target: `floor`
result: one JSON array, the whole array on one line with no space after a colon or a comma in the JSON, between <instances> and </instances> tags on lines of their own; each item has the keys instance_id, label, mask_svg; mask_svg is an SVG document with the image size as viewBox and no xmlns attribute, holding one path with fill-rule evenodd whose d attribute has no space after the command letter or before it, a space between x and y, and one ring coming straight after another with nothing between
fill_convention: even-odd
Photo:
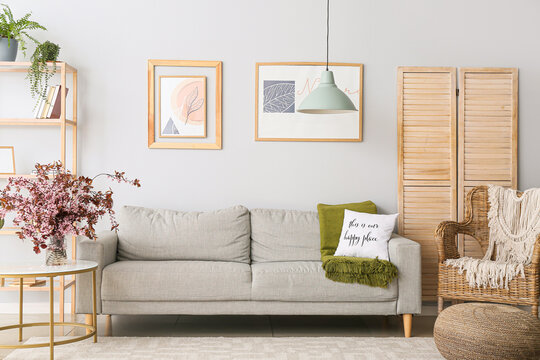
<instances>
[{"instance_id":1,"label":"floor","mask_svg":"<svg viewBox=\"0 0 540 360\"><path fill-rule=\"evenodd\" d=\"M113 331L113 336L188 337L233 337L237 336L286 337L293 336L326 337L330 336L403 337L403 328L401 318L396 316L170 316L166 315L154 316L136 316L118 315L112 317ZM433 333L433 327L436 317L433 315L417 316L413 318L413 336L430 337ZM48 327L32 327L24 329L24 339L36 336L48 336ZM0 344L16 343L18 338L17 329L0 332ZM0 314L0 326L18 323L18 314ZM24 322L48 322L48 314L25 315ZM74 329L66 327L64 335L59 328L55 336L81 334L83 329ZM105 318L98 315L98 334L103 334L105 329ZM0 349L0 360L13 350ZM84 316L79 315L76 320L84 323ZM71 321L76 319L66 316L65 321Z\"/></svg>"}]
</instances>

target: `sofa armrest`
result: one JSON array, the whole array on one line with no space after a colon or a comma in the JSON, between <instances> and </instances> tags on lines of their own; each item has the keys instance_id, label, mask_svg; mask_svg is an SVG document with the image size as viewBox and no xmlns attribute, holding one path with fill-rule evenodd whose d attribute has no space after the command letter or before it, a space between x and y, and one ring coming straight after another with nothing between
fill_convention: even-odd
<instances>
[{"instance_id":1,"label":"sofa armrest","mask_svg":"<svg viewBox=\"0 0 540 360\"><path fill-rule=\"evenodd\" d=\"M419 244L413 241L396 234L393 234L388 244L390 261L398 268L398 287L397 314L417 314L421 313L422 302L421 285L421 249Z\"/></svg>"},{"instance_id":2,"label":"sofa armrest","mask_svg":"<svg viewBox=\"0 0 540 360\"><path fill-rule=\"evenodd\" d=\"M118 238L116 232L108 231L99 234L95 241L84 237L79 237L77 243L77 259L84 260L94 261L98 263L98 268L96 271L96 287L97 313L101 313L101 290L102 274L103 268L116 261L117 253L117 248ZM84 273L77 276L76 285L76 313L92 313L92 277L91 273Z\"/></svg>"}]
</instances>

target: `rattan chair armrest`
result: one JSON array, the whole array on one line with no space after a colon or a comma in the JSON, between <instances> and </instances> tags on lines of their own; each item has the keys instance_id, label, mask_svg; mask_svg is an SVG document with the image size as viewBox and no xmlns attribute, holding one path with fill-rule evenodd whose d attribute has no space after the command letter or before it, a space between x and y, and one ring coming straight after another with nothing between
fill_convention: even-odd
<instances>
[{"instance_id":1,"label":"rattan chair armrest","mask_svg":"<svg viewBox=\"0 0 540 360\"><path fill-rule=\"evenodd\" d=\"M533 250L533 254L531 264L531 266L537 269L538 272L540 269L540 234L539 234L536 240Z\"/></svg>"},{"instance_id":2,"label":"rattan chair armrest","mask_svg":"<svg viewBox=\"0 0 540 360\"><path fill-rule=\"evenodd\" d=\"M439 263L443 263L447 259L454 259L460 257L457 246L456 237L459 233L470 233L467 223L461 223L453 221L442 221L438 226L436 230L435 237L437 243Z\"/></svg>"}]
</instances>

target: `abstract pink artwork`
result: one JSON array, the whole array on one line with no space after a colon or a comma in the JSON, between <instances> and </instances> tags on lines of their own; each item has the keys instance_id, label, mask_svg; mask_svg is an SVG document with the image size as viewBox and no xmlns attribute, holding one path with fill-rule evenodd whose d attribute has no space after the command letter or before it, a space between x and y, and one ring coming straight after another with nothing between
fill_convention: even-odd
<instances>
[{"instance_id":1,"label":"abstract pink artwork","mask_svg":"<svg viewBox=\"0 0 540 360\"><path fill-rule=\"evenodd\" d=\"M160 137L175 137L179 138L198 137L206 137L206 76L160 76L159 95L160 129Z\"/></svg>"}]
</instances>

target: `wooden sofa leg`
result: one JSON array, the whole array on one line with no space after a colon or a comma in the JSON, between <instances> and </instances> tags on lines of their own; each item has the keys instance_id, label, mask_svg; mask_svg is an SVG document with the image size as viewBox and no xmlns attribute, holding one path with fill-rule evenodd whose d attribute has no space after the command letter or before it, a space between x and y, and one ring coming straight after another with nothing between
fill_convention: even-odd
<instances>
[{"instance_id":1,"label":"wooden sofa leg","mask_svg":"<svg viewBox=\"0 0 540 360\"><path fill-rule=\"evenodd\" d=\"M444 307L444 298L440 296L438 298L438 314L439 314L443 311Z\"/></svg>"},{"instance_id":2,"label":"wooden sofa leg","mask_svg":"<svg viewBox=\"0 0 540 360\"><path fill-rule=\"evenodd\" d=\"M93 325L93 315L91 314L85 314L85 324L89 325ZM86 329L86 334L88 334L92 331L90 329Z\"/></svg>"},{"instance_id":3,"label":"wooden sofa leg","mask_svg":"<svg viewBox=\"0 0 540 360\"><path fill-rule=\"evenodd\" d=\"M403 314L404 336L405 335L406 338L410 338L411 337L412 327L412 314Z\"/></svg>"},{"instance_id":4,"label":"wooden sofa leg","mask_svg":"<svg viewBox=\"0 0 540 360\"><path fill-rule=\"evenodd\" d=\"M538 318L538 307L540 306L536 305L533 305L531 309L532 315Z\"/></svg>"},{"instance_id":5,"label":"wooden sofa leg","mask_svg":"<svg viewBox=\"0 0 540 360\"><path fill-rule=\"evenodd\" d=\"M110 314L106 315L104 316L106 316L105 331L105 336L112 336L112 318Z\"/></svg>"}]
</instances>

